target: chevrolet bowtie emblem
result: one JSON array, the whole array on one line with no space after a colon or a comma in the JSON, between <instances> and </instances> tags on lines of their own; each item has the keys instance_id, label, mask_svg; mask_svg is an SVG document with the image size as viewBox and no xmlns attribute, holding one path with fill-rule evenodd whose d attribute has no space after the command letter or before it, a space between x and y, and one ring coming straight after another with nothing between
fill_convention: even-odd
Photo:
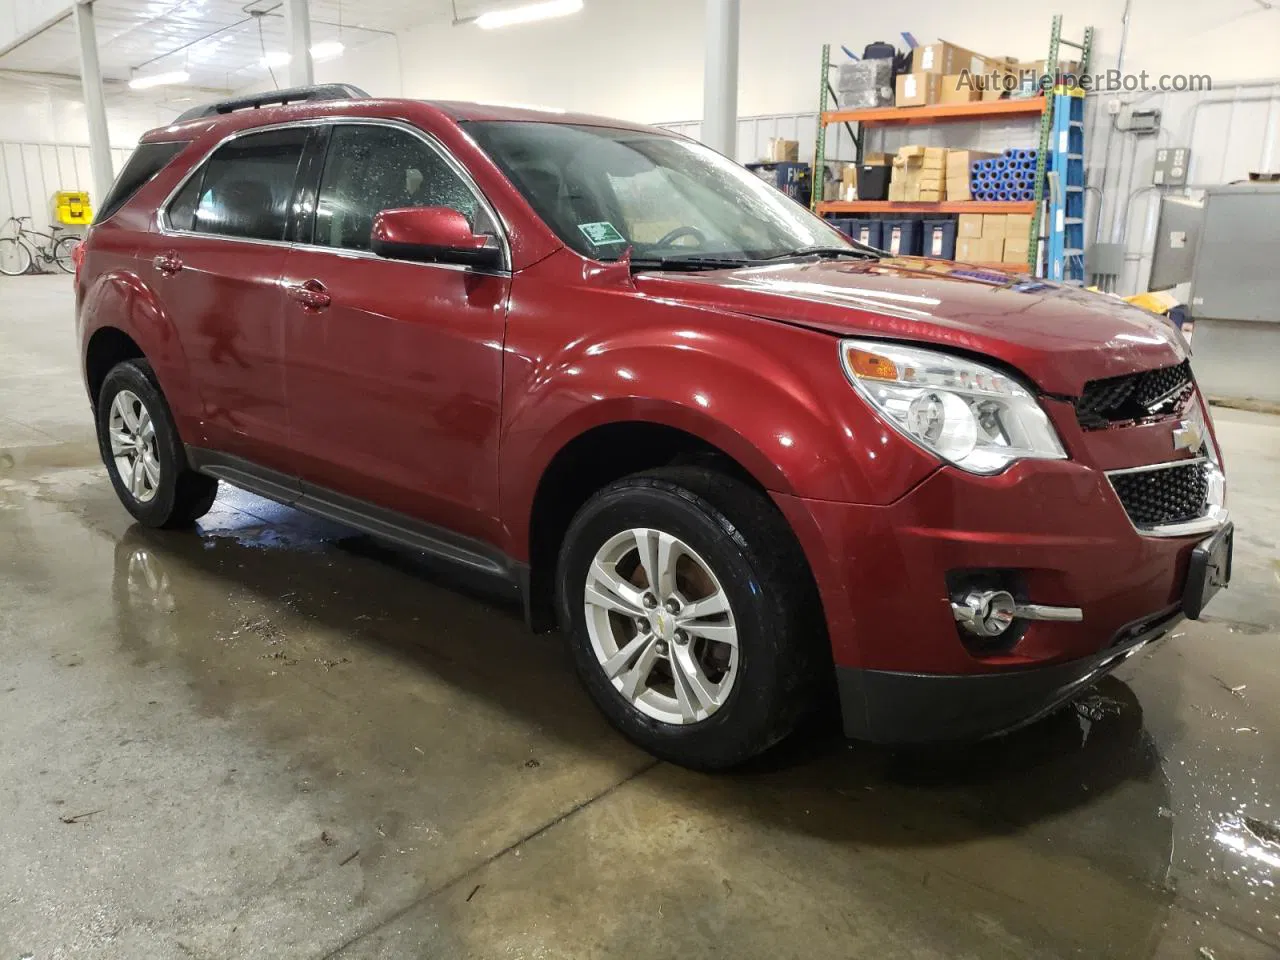
<instances>
[{"instance_id":1,"label":"chevrolet bowtie emblem","mask_svg":"<svg viewBox=\"0 0 1280 960\"><path fill-rule=\"evenodd\" d=\"M1201 428L1197 423L1190 421L1183 421L1173 430L1173 443L1175 451L1184 450L1195 453L1204 445L1204 438Z\"/></svg>"}]
</instances>

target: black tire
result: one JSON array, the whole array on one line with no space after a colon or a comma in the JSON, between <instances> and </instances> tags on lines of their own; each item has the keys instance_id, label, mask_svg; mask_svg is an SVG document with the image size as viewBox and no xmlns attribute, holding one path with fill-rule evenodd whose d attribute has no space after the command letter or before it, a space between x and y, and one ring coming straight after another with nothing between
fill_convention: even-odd
<instances>
[{"instance_id":1,"label":"black tire","mask_svg":"<svg viewBox=\"0 0 1280 960\"><path fill-rule=\"evenodd\" d=\"M64 273L73 274L75 270L73 255L74 251L82 242L82 238L78 236L67 236L58 240L54 247L54 258L57 265Z\"/></svg>"},{"instance_id":2,"label":"black tire","mask_svg":"<svg viewBox=\"0 0 1280 960\"><path fill-rule=\"evenodd\" d=\"M784 518L764 493L730 476L702 467L670 467L629 476L602 489L583 506L570 524L561 548L556 580L560 623L569 636L576 668L593 700L622 733L655 756L697 770L722 770L738 765L786 737L804 715L823 701L819 693L825 675L829 680L830 655L820 601L803 553ZM609 682L592 647L584 605L587 574L598 550L619 532L641 527L668 532L687 543L709 564L729 599L738 633L739 674L722 706L703 720L685 724L661 722L638 709Z\"/></svg>"},{"instance_id":3,"label":"black tire","mask_svg":"<svg viewBox=\"0 0 1280 960\"><path fill-rule=\"evenodd\" d=\"M101 455L116 493L127 510L141 523L149 527L170 529L189 526L209 511L217 495L219 481L190 469L168 405L156 382L150 364L141 358L117 364L105 377L99 396L97 410L97 430ZM155 428L153 448L154 457L159 463L159 479L150 498L142 501L132 493L122 477L112 454L109 427L112 405L118 395L126 390L132 393L146 409Z\"/></svg>"}]
</instances>

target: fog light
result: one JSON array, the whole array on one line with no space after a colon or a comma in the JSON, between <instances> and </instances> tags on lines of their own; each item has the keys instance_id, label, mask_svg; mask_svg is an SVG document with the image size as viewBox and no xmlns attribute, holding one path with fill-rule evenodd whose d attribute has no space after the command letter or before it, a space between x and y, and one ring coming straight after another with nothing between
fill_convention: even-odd
<instances>
[{"instance_id":1,"label":"fog light","mask_svg":"<svg viewBox=\"0 0 1280 960\"><path fill-rule=\"evenodd\" d=\"M961 602L952 602L952 608L956 619L966 631L977 637L992 638L1000 636L1013 625L1016 614L1016 603L1014 597L1007 591L1000 590L996 591L970 591Z\"/></svg>"}]
</instances>

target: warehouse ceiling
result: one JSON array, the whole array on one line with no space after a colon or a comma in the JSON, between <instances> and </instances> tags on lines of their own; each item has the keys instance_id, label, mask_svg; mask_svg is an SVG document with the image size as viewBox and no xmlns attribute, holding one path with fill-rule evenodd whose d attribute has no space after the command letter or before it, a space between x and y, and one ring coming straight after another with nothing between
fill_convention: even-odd
<instances>
[{"instance_id":1,"label":"warehouse ceiling","mask_svg":"<svg viewBox=\"0 0 1280 960\"><path fill-rule=\"evenodd\" d=\"M94 3L102 72L106 80L127 81L137 75L186 69L192 86L231 91L259 81L269 75L262 63L265 53L286 51L284 11L282 0L98 0ZM313 44L340 41L349 50L419 23L450 23L455 8L451 0L310 0ZM72 76L79 75L78 48L74 24L69 12L66 17L0 57L0 69ZM510 5L515 0L456 0L458 16L467 17L489 9Z\"/></svg>"}]
</instances>

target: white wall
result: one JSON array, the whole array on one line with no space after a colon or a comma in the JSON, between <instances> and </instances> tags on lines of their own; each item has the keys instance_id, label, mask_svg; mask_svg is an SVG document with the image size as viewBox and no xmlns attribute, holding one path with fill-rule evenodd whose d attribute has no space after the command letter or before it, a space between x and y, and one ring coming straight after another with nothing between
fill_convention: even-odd
<instances>
[{"instance_id":1,"label":"white wall","mask_svg":"<svg viewBox=\"0 0 1280 960\"><path fill-rule=\"evenodd\" d=\"M70 144L88 144L88 132L79 80L0 71L0 138L9 141L25 141ZM113 147L132 147L144 131L168 122L182 109L191 104L166 102L163 94L149 96L133 93L121 84L107 84L106 91L109 133Z\"/></svg>"},{"instance_id":2,"label":"white wall","mask_svg":"<svg viewBox=\"0 0 1280 960\"><path fill-rule=\"evenodd\" d=\"M351 81L375 94L538 103L650 122L689 120L701 117L704 0L587 0L586 10L573 17L493 31L435 21L400 34L403 80L396 68L396 41L379 41L317 69L320 77ZM990 15L975 15L975 6L940 0L922 0L910 6L861 0L742 0L740 114L745 115L785 114L817 109L820 45L842 43L857 51L874 39L901 42L898 31L908 29L922 42L944 38L987 54L1039 59L1046 56L1051 12L1033 7L992 9ZM1253 0L1134 0L1125 67L1130 71L1209 73L1217 83L1275 75L1280 58L1280 6L1268 11ZM1095 67L1114 67L1125 0L1077 0L1064 24L1065 36L1078 37L1087 23L1097 28Z\"/></svg>"}]
</instances>

